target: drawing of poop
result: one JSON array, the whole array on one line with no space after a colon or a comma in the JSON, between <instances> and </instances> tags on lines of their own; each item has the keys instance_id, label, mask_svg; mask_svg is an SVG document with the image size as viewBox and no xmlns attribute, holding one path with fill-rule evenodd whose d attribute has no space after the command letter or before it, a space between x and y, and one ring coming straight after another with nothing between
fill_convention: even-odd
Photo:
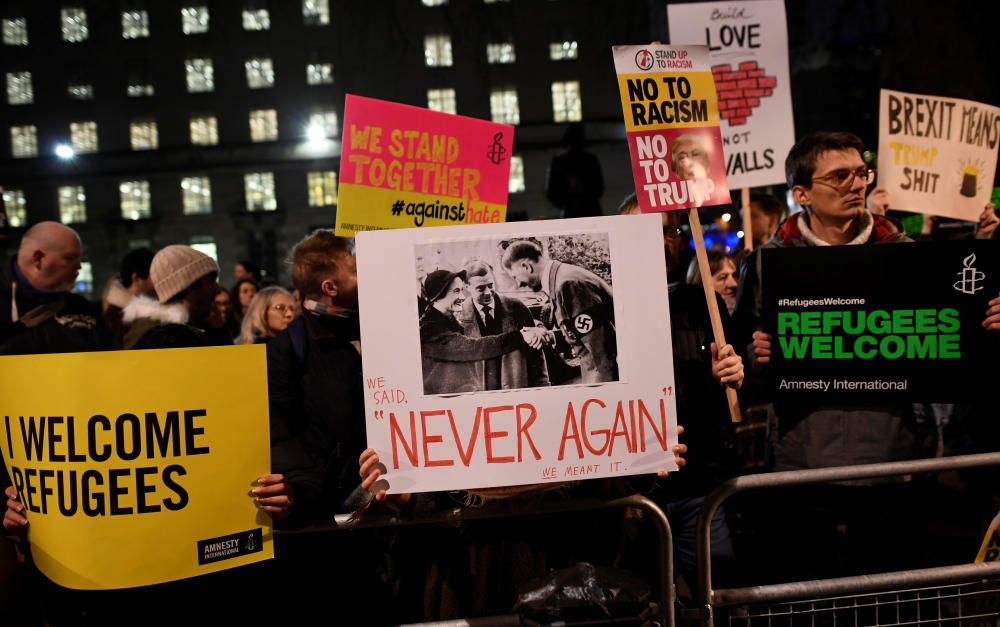
<instances>
[{"instance_id":1,"label":"drawing of poop","mask_svg":"<svg viewBox=\"0 0 1000 627\"><path fill-rule=\"evenodd\" d=\"M777 85L776 76L766 76L766 71L758 66L757 61L742 62L735 71L730 64L713 65L712 70L717 92L719 113L720 117L729 121L730 127L745 124L755 108L760 106L762 99L771 97Z\"/></svg>"},{"instance_id":2,"label":"drawing of poop","mask_svg":"<svg viewBox=\"0 0 1000 627\"><path fill-rule=\"evenodd\" d=\"M978 169L972 166L967 166L963 171L962 183L960 191L961 195L972 198L976 196L978 184Z\"/></svg>"}]
</instances>

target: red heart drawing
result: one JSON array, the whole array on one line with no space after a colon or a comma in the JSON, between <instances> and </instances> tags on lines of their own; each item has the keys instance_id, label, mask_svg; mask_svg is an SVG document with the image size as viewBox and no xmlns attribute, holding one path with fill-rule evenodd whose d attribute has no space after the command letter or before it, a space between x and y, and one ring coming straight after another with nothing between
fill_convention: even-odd
<instances>
[{"instance_id":1,"label":"red heart drawing","mask_svg":"<svg viewBox=\"0 0 1000 627\"><path fill-rule=\"evenodd\" d=\"M744 125L754 109L759 106L762 98L771 97L777 82L776 76L765 76L765 69L759 68L756 61L742 62L736 71L728 64L714 65L712 70L718 96L718 105L721 118L728 120L731 126Z\"/></svg>"}]
</instances>

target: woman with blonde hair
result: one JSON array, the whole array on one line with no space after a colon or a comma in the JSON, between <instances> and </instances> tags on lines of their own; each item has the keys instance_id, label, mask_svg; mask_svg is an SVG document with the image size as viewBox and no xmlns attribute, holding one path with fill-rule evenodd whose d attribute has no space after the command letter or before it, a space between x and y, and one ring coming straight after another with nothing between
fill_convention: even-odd
<instances>
[{"instance_id":1,"label":"woman with blonde hair","mask_svg":"<svg viewBox=\"0 0 1000 627\"><path fill-rule=\"evenodd\" d=\"M272 286L263 289L256 293L251 301L241 324L241 332L235 343L242 344L265 343L286 328L295 316L293 299L291 294L282 287Z\"/></svg>"}]
</instances>

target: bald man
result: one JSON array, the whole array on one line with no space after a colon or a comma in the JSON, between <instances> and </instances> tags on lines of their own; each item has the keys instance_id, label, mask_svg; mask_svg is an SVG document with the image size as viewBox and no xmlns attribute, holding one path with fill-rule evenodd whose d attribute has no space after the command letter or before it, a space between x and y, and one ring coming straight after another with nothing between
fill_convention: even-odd
<instances>
[{"instance_id":1,"label":"bald man","mask_svg":"<svg viewBox=\"0 0 1000 627\"><path fill-rule=\"evenodd\" d=\"M4 271L3 283L0 287L0 354L25 354L90 351L103 349L105 337L96 307L79 295L71 293L81 264L82 244L79 236L73 229L56 222L41 222L30 228L23 236L15 259Z\"/></svg>"}]
</instances>

